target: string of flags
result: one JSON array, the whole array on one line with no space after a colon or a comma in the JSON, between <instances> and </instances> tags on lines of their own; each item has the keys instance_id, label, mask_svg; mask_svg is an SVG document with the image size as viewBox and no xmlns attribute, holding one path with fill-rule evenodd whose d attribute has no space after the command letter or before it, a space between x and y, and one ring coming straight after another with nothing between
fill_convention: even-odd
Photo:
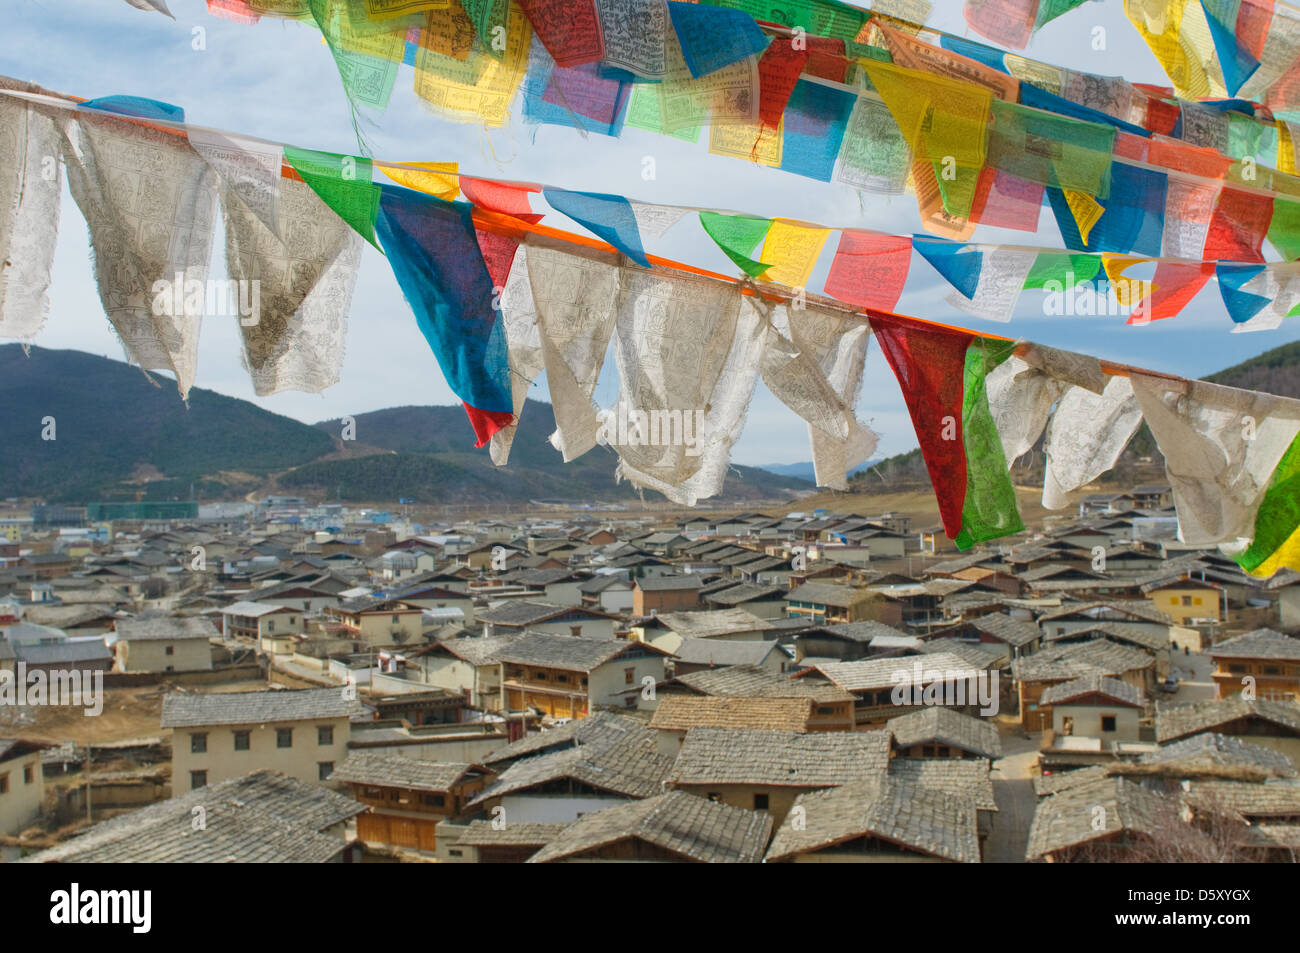
<instances>
[{"instance_id":1,"label":"string of flags","mask_svg":"<svg viewBox=\"0 0 1300 953\"><path fill-rule=\"evenodd\" d=\"M629 126L697 142L708 125L710 151L822 181L837 181L868 192L915 192L924 229L935 236L967 242L979 224L1037 232L1042 206L1048 206L1068 248L1082 252L1262 263L1265 240L1288 262L1300 254L1300 190L1293 123L1242 97L1197 101L1160 89L1058 68L971 41L934 33L881 7L869 12L826 0L805 0L777 13L749 0L679 3L666 0L577 0L393 2L386 0L208 0L211 12L251 23L264 16L295 18L320 29L354 105L386 106L401 63L413 66L418 97L443 118L501 126L519 99L524 120L618 137ZM1060 15L1063 3L1032 3L1036 14Z\"/></svg>"},{"instance_id":2,"label":"string of flags","mask_svg":"<svg viewBox=\"0 0 1300 953\"><path fill-rule=\"evenodd\" d=\"M0 140L1 327L5 334L41 321L54 241L61 156L72 196L88 221L100 298L130 357L143 367L174 372L183 395L193 381L204 297L190 301L189 284L204 289L217 209L226 223L226 264L233 280L263 287L259 306L240 318L245 360L260 395L285 389L320 390L338 378L348 308L363 241L381 248L447 380L497 465L505 464L528 387L545 371L558 427L551 440L568 461L601 444L617 452L619 477L688 505L719 492L757 380L806 421L819 484L845 489L849 470L872 456L878 438L856 414L870 336L875 336L902 389L948 532L961 549L1022 528L1007 466L1042 439L1047 463L1043 504L1059 509L1073 491L1112 467L1140 421L1146 420L1165 458L1183 539L1198 545L1219 545L1253 573L1300 566L1300 510L1293 490L1300 467L1300 401L1106 364L1095 358L859 307L747 277L739 281L633 251L611 211L631 207L615 196L555 192L553 203L605 229L609 243L541 225L525 201L531 188L461 178L469 203L438 197L451 192L449 167L424 163L404 170L427 190L376 182L365 160L285 147L184 125L180 109L149 100L114 96L75 105L13 80L0 80L0 128L17 132ZM611 343L620 369L617 406L598 409L592 398ZM961 278L974 299L981 279Z\"/></svg>"}]
</instances>

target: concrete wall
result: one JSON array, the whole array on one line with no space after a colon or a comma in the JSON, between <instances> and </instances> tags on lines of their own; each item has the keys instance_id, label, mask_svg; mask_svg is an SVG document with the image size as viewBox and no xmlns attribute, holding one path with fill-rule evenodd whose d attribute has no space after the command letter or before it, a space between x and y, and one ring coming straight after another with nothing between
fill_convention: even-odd
<instances>
[{"instance_id":1,"label":"concrete wall","mask_svg":"<svg viewBox=\"0 0 1300 953\"><path fill-rule=\"evenodd\" d=\"M629 659L616 659L601 666L589 673L588 696L590 706L609 705L624 706L624 693L630 688L642 686L644 677L650 676L656 684L664 680L665 671L663 657L657 655L649 658ZM626 679L626 669L633 669L631 683Z\"/></svg>"},{"instance_id":2,"label":"concrete wall","mask_svg":"<svg viewBox=\"0 0 1300 953\"><path fill-rule=\"evenodd\" d=\"M208 639L171 639L118 640L115 647L120 671L127 673L142 672L179 672L212 670L212 647Z\"/></svg>"},{"instance_id":3,"label":"concrete wall","mask_svg":"<svg viewBox=\"0 0 1300 953\"><path fill-rule=\"evenodd\" d=\"M172 786L175 797L191 791L190 771L206 770L208 785L224 779L243 776L255 770L273 769L312 784L320 784L318 762L331 762L336 766L346 759L350 735L349 720L341 718L258 724L210 726L174 729L172 733ZM292 746L284 749L277 746L277 728L293 729ZM207 733L206 753L192 753L191 735ZM333 726L333 743L323 745L318 743L318 726ZM236 731L249 731L249 750L235 750Z\"/></svg>"},{"instance_id":4,"label":"concrete wall","mask_svg":"<svg viewBox=\"0 0 1300 953\"><path fill-rule=\"evenodd\" d=\"M582 815L629 803L627 799L618 797L512 794L500 799L500 804L505 810L506 823L536 822L541 823L570 823Z\"/></svg>"},{"instance_id":5,"label":"concrete wall","mask_svg":"<svg viewBox=\"0 0 1300 953\"><path fill-rule=\"evenodd\" d=\"M6 792L0 795L0 835L16 835L29 826L39 817L44 791L44 780L40 760L40 751L35 751L0 763L0 778L6 778Z\"/></svg>"},{"instance_id":6,"label":"concrete wall","mask_svg":"<svg viewBox=\"0 0 1300 953\"><path fill-rule=\"evenodd\" d=\"M1097 705L1057 705L1052 707L1053 730L1059 735L1065 735L1063 727L1065 717L1073 717L1073 727L1068 736L1102 739L1104 749L1118 741L1139 741L1139 710L1122 706L1108 707ZM1102 716L1116 716L1116 731L1103 733L1101 726Z\"/></svg>"}]
</instances>

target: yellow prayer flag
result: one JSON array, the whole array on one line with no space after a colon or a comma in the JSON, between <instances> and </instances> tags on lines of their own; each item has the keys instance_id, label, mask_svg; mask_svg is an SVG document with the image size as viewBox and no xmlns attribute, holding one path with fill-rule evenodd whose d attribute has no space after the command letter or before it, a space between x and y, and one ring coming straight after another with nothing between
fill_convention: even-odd
<instances>
[{"instance_id":1,"label":"yellow prayer flag","mask_svg":"<svg viewBox=\"0 0 1300 953\"><path fill-rule=\"evenodd\" d=\"M1180 97L1192 99L1227 97L1227 93L1216 58L1214 45L1200 0L1124 0L1125 12L1166 73Z\"/></svg>"},{"instance_id":2,"label":"yellow prayer flag","mask_svg":"<svg viewBox=\"0 0 1300 953\"><path fill-rule=\"evenodd\" d=\"M861 65L897 123L901 132L916 157L928 157L932 162L978 169L985 164L989 117L993 95L989 89L873 60L860 60Z\"/></svg>"},{"instance_id":3,"label":"yellow prayer flag","mask_svg":"<svg viewBox=\"0 0 1300 953\"><path fill-rule=\"evenodd\" d=\"M1080 236L1085 244L1089 241L1090 231L1103 215L1104 209L1092 195L1068 189L1063 191L1068 206L1079 230Z\"/></svg>"},{"instance_id":4,"label":"yellow prayer flag","mask_svg":"<svg viewBox=\"0 0 1300 953\"><path fill-rule=\"evenodd\" d=\"M415 92L440 115L452 121L481 121L486 127L502 126L508 118L510 106L525 75L532 32L529 22L517 5L511 5L501 59L478 48L464 63L423 46L417 50L415 68ZM486 42L497 42L495 36Z\"/></svg>"},{"instance_id":5,"label":"yellow prayer flag","mask_svg":"<svg viewBox=\"0 0 1300 953\"><path fill-rule=\"evenodd\" d=\"M773 220L765 239L758 260L771 265L763 278L793 287L805 287L831 230L801 225L779 218Z\"/></svg>"},{"instance_id":6,"label":"yellow prayer flag","mask_svg":"<svg viewBox=\"0 0 1300 953\"><path fill-rule=\"evenodd\" d=\"M400 167L394 167L387 164L379 165L385 175L398 184L433 196L446 201L454 201L460 193L458 182L458 164L454 162L442 163L407 163Z\"/></svg>"},{"instance_id":7,"label":"yellow prayer flag","mask_svg":"<svg viewBox=\"0 0 1300 953\"><path fill-rule=\"evenodd\" d=\"M1102 253L1102 264L1110 286L1120 306L1131 309L1155 291L1156 287L1153 283L1137 279L1126 278L1123 273L1134 265L1150 261L1154 259L1106 253Z\"/></svg>"}]
</instances>

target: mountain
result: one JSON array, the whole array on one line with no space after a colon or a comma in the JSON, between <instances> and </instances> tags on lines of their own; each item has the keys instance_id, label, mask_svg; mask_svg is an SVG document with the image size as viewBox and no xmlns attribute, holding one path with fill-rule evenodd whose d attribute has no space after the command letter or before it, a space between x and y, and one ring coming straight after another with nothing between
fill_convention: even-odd
<instances>
[{"instance_id":1,"label":"mountain","mask_svg":"<svg viewBox=\"0 0 1300 953\"><path fill-rule=\"evenodd\" d=\"M1261 391L1287 397L1300 398L1300 342L1292 342L1278 347L1238 364L1202 378L1207 381L1233 387ZM862 493L889 487L903 489L931 485L919 448L875 464L850 478L850 490ZM1163 460L1147 425L1143 422L1107 478L1123 484L1142 482L1164 482ZM1041 437L1036 447L1012 466L1012 479L1023 485L1042 484L1044 463Z\"/></svg>"},{"instance_id":2,"label":"mountain","mask_svg":"<svg viewBox=\"0 0 1300 953\"><path fill-rule=\"evenodd\" d=\"M190 392L188 407L179 399L173 380L159 375L157 387L138 369L125 363L77 351L32 347L27 357L19 344L0 345L0 444L6 463L0 468L0 496L39 496L50 500L143 499L190 499L190 483L200 498L247 493L273 473L314 460L334 450L332 440L316 428L256 407L250 403L196 387ZM43 431L49 437L46 418L53 418L53 439L42 439Z\"/></svg>"},{"instance_id":3,"label":"mountain","mask_svg":"<svg viewBox=\"0 0 1300 953\"><path fill-rule=\"evenodd\" d=\"M281 477L278 485L293 490L315 489L336 495L341 484L343 500L372 500L394 495L415 497L420 502L432 502L431 491L436 484L439 501L474 503L529 500L634 500L638 494L628 483L616 484L613 476L618 459L611 449L598 446L567 465L548 440L556 425L551 404L530 400L525 403L507 467L493 466L486 451L472 448L472 431L460 406L406 406L357 415L354 419L356 441L391 452L386 456L366 456L309 464ZM750 467L732 466L721 496L731 499L777 499L813 489L811 482ZM332 436L343 433L341 419L320 422L315 426ZM392 487L385 495L373 495L382 487Z\"/></svg>"},{"instance_id":4,"label":"mountain","mask_svg":"<svg viewBox=\"0 0 1300 953\"><path fill-rule=\"evenodd\" d=\"M794 477L813 483L816 479L814 463L810 460L797 463L789 464L774 464L762 465L758 468L767 472L781 476ZM877 458L856 466L848 472L850 476L868 469L880 462Z\"/></svg>"},{"instance_id":5,"label":"mountain","mask_svg":"<svg viewBox=\"0 0 1300 953\"><path fill-rule=\"evenodd\" d=\"M308 425L202 388L192 388L186 407L170 379L157 374L158 387L129 364L72 350L30 349L30 357L16 344L0 345L0 440L5 452L0 472L0 495L71 501L126 499L229 499L276 489L361 503L413 497L419 502L524 502L539 498L579 501L635 500L635 488L614 482L616 455L601 446L567 465L547 440L555 422L550 404L527 402L507 468L494 468L485 449L474 449L471 427L461 407L398 407L355 416L355 440L342 440L341 420ZM731 469L721 499L780 500L814 488L802 480L737 465Z\"/></svg>"}]
</instances>

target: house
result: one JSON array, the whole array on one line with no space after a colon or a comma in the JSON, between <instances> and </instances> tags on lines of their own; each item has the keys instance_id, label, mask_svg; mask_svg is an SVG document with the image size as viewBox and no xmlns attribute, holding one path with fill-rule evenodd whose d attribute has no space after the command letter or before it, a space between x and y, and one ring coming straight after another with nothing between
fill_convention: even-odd
<instances>
[{"instance_id":1,"label":"house","mask_svg":"<svg viewBox=\"0 0 1300 953\"><path fill-rule=\"evenodd\" d=\"M354 751L334 772L331 781L349 785L354 798L371 809L357 818L357 837L367 843L433 852L437 846L436 829L440 821L460 814L468 803L495 777L495 772L479 764L420 761L393 755Z\"/></svg>"},{"instance_id":2,"label":"house","mask_svg":"<svg viewBox=\"0 0 1300 953\"><path fill-rule=\"evenodd\" d=\"M413 666L419 673L419 681L463 694L471 706L487 711L502 711L500 661L502 652L523 635L512 633L506 635L486 637L456 638L440 640L412 652L408 658L408 674Z\"/></svg>"},{"instance_id":3,"label":"house","mask_svg":"<svg viewBox=\"0 0 1300 953\"><path fill-rule=\"evenodd\" d=\"M476 623L474 600L468 593L431 584L419 584L391 591L388 597L405 606L431 610L444 609L460 609L464 626L472 626Z\"/></svg>"},{"instance_id":4,"label":"house","mask_svg":"<svg viewBox=\"0 0 1300 953\"><path fill-rule=\"evenodd\" d=\"M879 600L866 590L828 583L807 582L789 591L786 597L787 614L792 617L799 616L821 625L862 621L873 617L872 604Z\"/></svg>"},{"instance_id":5,"label":"house","mask_svg":"<svg viewBox=\"0 0 1300 953\"><path fill-rule=\"evenodd\" d=\"M625 695L627 689L656 684L664 679L664 661L670 654L651 645L614 639L596 639L534 631L510 644L499 655L506 711L517 712L532 708L554 717L583 718L597 705L622 705L635 708L636 695Z\"/></svg>"},{"instance_id":6,"label":"house","mask_svg":"<svg viewBox=\"0 0 1300 953\"><path fill-rule=\"evenodd\" d=\"M0 836L16 836L30 826L39 818L44 797L44 776L42 771L41 752L52 745L41 742L18 738L0 738Z\"/></svg>"},{"instance_id":7,"label":"house","mask_svg":"<svg viewBox=\"0 0 1300 953\"><path fill-rule=\"evenodd\" d=\"M560 633L592 639L613 640L617 618L608 614L579 606L561 606L512 598L479 612L478 619L483 625L483 636L490 636L525 632Z\"/></svg>"},{"instance_id":8,"label":"house","mask_svg":"<svg viewBox=\"0 0 1300 953\"><path fill-rule=\"evenodd\" d=\"M850 731L854 729L854 695L826 681L788 677L750 665L740 664L723 668L705 669L680 675L664 685L656 687L659 700L672 694L704 695L725 697L811 698L816 704L809 724L810 730L827 731Z\"/></svg>"},{"instance_id":9,"label":"house","mask_svg":"<svg viewBox=\"0 0 1300 953\"><path fill-rule=\"evenodd\" d=\"M675 757L687 732L696 726L735 730L776 730L803 733L809 731L815 702L809 698L736 697L668 695L658 704L649 726L658 732L659 752L667 756Z\"/></svg>"},{"instance_id":10,"label":"house","mask_svg":"<svg viewBox=\"0 0 1300 953\"><path fill-rule=\"evenodd\" d=\"M1207 653L1217 664L1212 676L1216 688L1216 697L1225 698L1240 693L1249 684L1255 697L1264 700L1300 700L1300 640L1262 627L1214 645Z\"/></svg>"},{"instance_id":11,"label":"house","mask_svg":"<svg viewBox=\"0 0 1300 953\"><path fill-rule=\"evenodd\" d=\"M1042 747L1045 752L1059 751L1071 755L1092 755L1108 758L1139 740L1139 721L1148 703L1141 691L1132 685L1111 677L1094 674L1050 686L1040 695L1040 705L1051 708L1052 731L1044 736ZM1044 764L1051 760L1046 754Z\"/></svg>"},{"instance_id":12,"label":"house","mask_svg":"<svg viewBox=\"0 0 1300 953\"><path fill-rule=\"evenodd\" d=\"M704 594L703 601L707 606L720 609L741 608L760 618L767 619L781 618L785 616L785 590L779 587L746 582L738 582Z\"/></svg>"},{"instance_id":13,"label":"house","mask_svg":"<svg viewBox=\"0 0 1300 953\"><path fill-rule=\"evenodd\" d=\"M586 607L610 614L620 614L632 611L635 601L633 584L619 574L606 573L598 575L579 584L580 604Z\"/></svg>"},{"instance_id":14,"label":"house","mask_svg":"<svg viewBox=\"0 0 1300 953\"><path fill-rule=\"evenodd\" d=\"M876 621L868 620L858 622L813 626L795 635L796 660L833 660L852 661L863 658L903 654L916 649L921 640L892 627Z\"/></svg>"},{"instance_id":15,"label":"house","mask_svg":"<svg viewBox=\"0 0 1300 953\"><path fill-rule=\"evenodd\" d=\"M770 639L770 633L776 626L774 620L760 619L742 608L692 612L672 612L643 618L632 625L632 632L642 640L668 652L675 652L687 639L709 639L739 641L764 641Z\"/></svg>"},{"instance_id":16,"label":"house","mask_svg":"<svg viewBox=\"0 0 1300 953\"><path fill-rule=\"evenodd\" d=\"M605 730L586 737L586 743L564 745L514 759L487 788L469 803L469 808L509 822L568 823L595 811L662 793L673 759L659 753L657 733L640 722L625 719L621 722L606 723Z\"/></svg>"},{"instance_id":17,"label":"house","mask_svg":"<svg viewBox=\"0 0 1300 953\"><path fill-rule=\"evenodd\" d=\"M346 758L351 716L361 713L360 702L346 697L343 688L222 693L168 694L163 701L161 726L172 731L172 791L181 794L227 778L239 777L269 767L305 782L316 783L327 781L335 766Z\"/></svg>"},{"instance_id":18,"label":"house","mask_svg":"<svg viewBox=\"0 0 1300 953\"><path fill-rule=\"evenodd\" d=\"M464 826L444 822L439 825L437 853L440 861L447 863L523 863L556 838L569 826L562 823L550 824L523 822L502 823L495 820L475 820Z\"/></svg>"},{"instance_id":19,"label":"house","mask_svg":"<svg viewBox=\"0 0 1300 953\"><path fill-rule=\"evenodd\" d=\"M660 575L639 577L634 581L632 613L637 616L648 616L662 613L694 610L700 608L700 591L704 580L698 575Z\"/></svg>"},{"instance_id":20,"label":"house","mask_svg":"<svg viewBox=\"0 0 1300 953\"><path fill-rule=\"evenodd\" d=\"M834 788L803 793L793 802L801 823L781 823L766 855L766 862L796 863L819 862L893 863L917 861L978 863L982 859L975 802L956 798L947 793L896 780L886 779L848 783Z\"/></svg>"},{"instance_id":21,"label":"house","mask_svg":"<svg viewBox=\"0 0 1300 953\"><path fill-rule=\"evenodd\" d=\"M1281 751L1300 767L1300 703L1292 701L1247 700L1239 693L1225 698L1178 704L1157 704L1155 712L1156 739L1162 744L1209 731L1240 738L1254 744Z\"/></svg>"},{"instance_id":22,"label":"house","mask_svg":"<svg viewBox=\"0 0 1300 953\"><path fill-rule=\"evenodd\" d=\"M1121 861L1132 852L1134 845L1160 835L1170 807L1164 796L1123 777L1104 777L1064 789L1037 801L1029 834L1026 855L1028 861L1066 862L1096 860Z\"/></svg>"},{"instance_id":23,"label":"house","mask_svg":"<svg viewBox=\"0 0 1300 953\"><path fill-rule=\"evenodd\" d=\"M353 840L350 830L352 820L368 808L341 794L307 783L268 768L221 781L96 824L81 834L31 857L33 863L319 863L352 861Z\"/></svg>"},{"instance_id":24,"label":"house","mask_svg":"<svg viewBox=\"0 0 1300 953\"><path fill-rule=\"evenodd\" d=\"M906 714L925 703L946 705L973 714L997 703L995 678L987 668L975 665L951 653L940 652L923 656L874 658L848 662L817 663L797 674L798 679L824 679L855 696L854 714L856 728L882 728L890 718Z\"/></svg>"},{"instance_id":25,"label":"house","mask_svg":"<svg viewBox=\"0 0 1300 953\"><path fill-rule=\"evenodd\" d=\"M1042 694L1053 685L1095 675L1111 676L1125 682L1148 698L1154 689L1156 662L1154 656L1140 649L1102 639L1047 648L1012 661L1012 673L1016 683L1022 727L1028 731L1041 731L1052 727L1051 706L1042 702Z\"/></svg>"},{"instance_id":26,"label":"house","mask_svg":"<svg viewBox=\"0 0 1300 953\"><path fill-rule=\"evenodd\" d=\"M282 654L293 653L295 636L300 636L306 628L306 616L303 610L281 604L246 601L239 601L220 610L223 633L227 639L237 639L251 642L265 652L272 654Z\"/></svg>"},{"instance_id":27,"label":"house","mask_svg":"<svg viewBox=\"0 0 1300 953\"><path fill-rule=\"evenodd\" d=\"M890 738L888 731L828 732L806 732L763 730L735 731L709 727L698 727L688 730L670 774L670 782L675 788L735 807L768 812L779 827L801 793L860 781L879 782L885 775L891 753Z\"/></svg>"},{"instance_id":28,"label":"house","mask_svg":"<svg viewBox=\"0 0 1300 953\"><path fill-rule=\"evenodd\" d=\"M760 863L774 825L768 815L690 796L681 792L671 791L656 796L588 814L567 827L529 859L528 863L583 862L630 862Z\"/></svg>"},{"instance_id":29,"label":"house","mask_svg":"<svg viewBox=\"0 0 1300 953\"><path fill-rule=\"evenodd\" d=\"M1226 594L1220 584L1193 578L1189 572L1160 572L1139 579L1141 592L1149 599L1153 607L1167 614L1178 625L1223 621L1226 610Z\"/></svg>"},{"instance_id":30,"label":"house","mask_svg":"<svg viewBox=\"0 0 1300 953\"><path fill-rule=\"evenodd\" d=\"M211 640L219 636L211 622L204 618L156 617L117 620L114 644L117 670L124 672L174 672L205 671L213 669Z\"/></svg>"},{"instance_id":31,"label":"house","mask_svg":"<svg viewBox=\"0 0 1300 953\"><path fill-rule=\"evenodd\" d=\"M914 758L946 758L995 760L1002 757L1002 742L996 727L990 720L974 717L943 707L927 707L920 710L889 719L885 727L892 734L895 757Z\"/></svg>"},{"instance_id":32,"label":"house","mask_svg":"<svg viewBox=\"0 0 1300 953\"><path fill-rule=\"evenodd\" d=\"M375 647L419 643L423 632L423 609L418 606L408 605L398 600L368 595L362 595L346 599L336 606L327 607L324 611L327 617L332 617L347 635Z\"/></svg>"}]
</instances>

